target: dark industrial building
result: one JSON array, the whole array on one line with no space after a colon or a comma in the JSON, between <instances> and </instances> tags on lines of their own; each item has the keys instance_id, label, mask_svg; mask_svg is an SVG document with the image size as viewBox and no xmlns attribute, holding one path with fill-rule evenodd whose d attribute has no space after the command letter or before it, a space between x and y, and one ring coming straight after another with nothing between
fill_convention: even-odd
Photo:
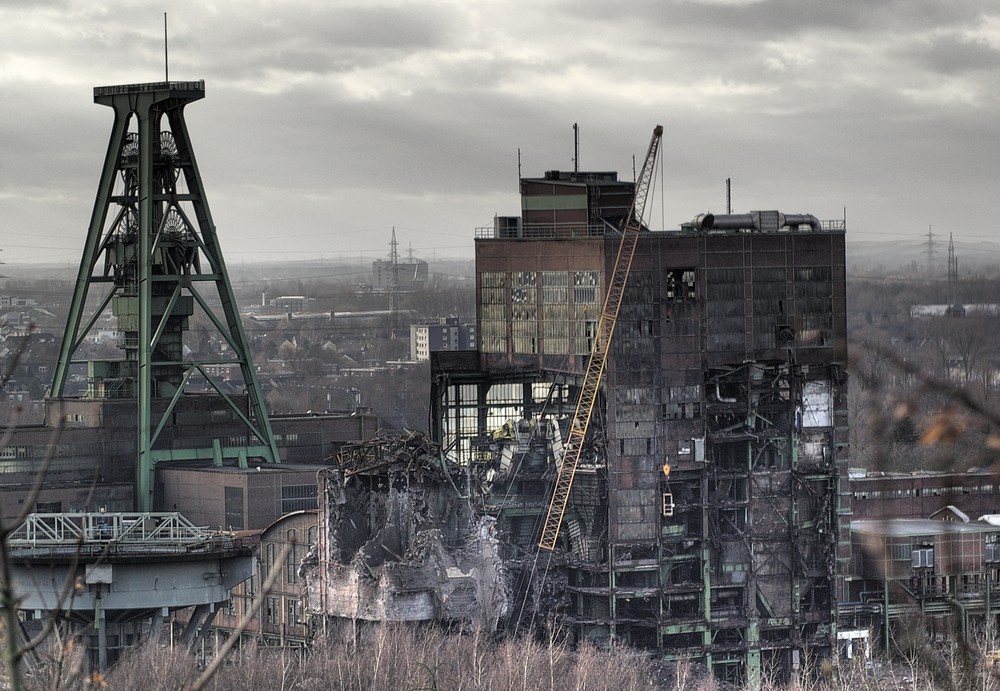
<instances>
[{"instance_id":1,"label":"dark industrial building","mask_svg":"<svg viewBox=\"0 0 1000 691\"><path fill-rule=\"evenodd\" d=\"M939 472L925 471L914 473L856 472L852 469L851 483L853 516L854 520L879 519L912 519L927 518L950 505L956 507L973 519L1000 511L1000 487L996 473L988 470L961 472Z\"/></svg>"},{"instance_id":2,"label":"dark industrial building","mask_svg":"<svg viewBox=\"0 0 1000 691\"><path fill-rule=\"evenodd\" d=\"M984 521L946 519L910 518L853 521L851 528L854 540L854 551L850 574L850 599L841 609L841 621L857 628L873 631L880 636L883 650L890 650L894 634L919 621L931 635L946 637L959 630L962 641L967 637L972 620L984 621L987 615L995 624L1000 608L1000 589L996 586L1000 573L1000 526Z\"/></svg>"},{"instance_id":3,"label":"dark industrial building","mask_svg":"<svg viewBox=\"0 0 1000 691\"><path fill-rule=\"evenodd\" d=\"M556 172L521 180L521 216L499 218L476 234L478 351L432 354L432 437L442 446L454 492L492 519L502 561L493 586L457 617L500 612L510 629L526 630L559 620L581 642L631 644L671 659L701 660L722 678L755 686L763 668L792 670L804 654L828 656L835 647L838 602L851 553L848 467L844 223L770 211L699 217L675 231L652 231L642 225L630 266L603 378L553 550L539 550L539 540L564 458L564 447L595 338L637 185L619 180L616 172ZM320 546L331 543L341 552L337 559L320 556L309 606L313 614L344 618L347 607L326 607L321 600L353 598L365 574L342 585L331 584L351 562L341 529L323 525L341 525L361 479L374 506L396 502L391 489L405 483L431 506L440 506L439 491L427 490L427 464L364 463L352 452L320 498ZM455 585L443 577L371 582L385 603L422 595L418 618L454 619L441 596ZM372 538L406 521L381 509L370 511L352 540L359 560L372 552ZM401 570L432 564L410 538L392 558ZM457 529L453 513L419 514L435 532Z\"/></svg>"},{"instance_id":4,"label":"dark industrial building","mask_svg":"<svg viewBox=\"0 0 1000 691\"><path fill-rule=\"evenodd\" d=\"M873 632L881 650L891 650L893 637L920 621L929 637L946 637L957 631L962 639L984 622L996 627L1000 606L1000 524L997 476L992 471L893 473L873 473L852 471L852 560L845 574L846 596L839 604L840 627Z\"/></svg>"},{"instance_id":5,"label":"dark industrial building","mask_svg":"<svg viewBox=\"0 0 1000 691\"><path fill-rule=\"evenodd\" d=\"M847 418L844 223L764 211L744 215L704 216L674 232L644 232L639 238L606 368L600 412L574 486L559 543L559 597L548 604L565 615L580 640L615 641L658 649L668 657L701 659L722 678L754 682L762 665L792 669L805 649L823 656L835 639L839 573L845 573L850 554ZM443 443L461 463L496 467L489 510L497 515L500 533L515 553L531 554L547 504L549 481L560 461L560 425L578 397L578 374L589 351L618 245L618 229L632 190L612 173L555 173L521 181L522 216L519 222L501 219L475 242L481 356L464 371L441 356L436 363L437 418Z\"/></svg>"}]
</instances>

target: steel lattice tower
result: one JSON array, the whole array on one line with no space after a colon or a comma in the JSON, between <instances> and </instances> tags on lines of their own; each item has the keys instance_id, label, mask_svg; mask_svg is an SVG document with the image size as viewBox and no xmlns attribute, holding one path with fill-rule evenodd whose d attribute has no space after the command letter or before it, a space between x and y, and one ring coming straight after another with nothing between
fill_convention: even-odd
<instances>
[{"instance_id":1,"label":"steel lattice tower","mask_svg":"<svg viewBox=\"0 0 1000 691\"><path fill-rule=\"evenodd\" d=\"M151 510L153 470L157 461L238 458L244 463L249 455L271 463L280 461L261 389L255 371L184 118L184 106L204 97L204 82L169 82L94 88L94 101L114 108L114 122L50 394L62 399L75 353L108 307L117 319L124 359L88 363L88 398L135 398L137 402L137 444L136 501L138 510ZM246 436L213 439L209 448L166 448L157 442L194 375L201 375L225 405L246 427ZM196 310L205 315L226 346L225 352L208 359L185 352L183 337ZM239 365L247 398L229 394L210 370L212 365ZM88 299L97 307L88 310Z\"/></svg>"}]
</instances>

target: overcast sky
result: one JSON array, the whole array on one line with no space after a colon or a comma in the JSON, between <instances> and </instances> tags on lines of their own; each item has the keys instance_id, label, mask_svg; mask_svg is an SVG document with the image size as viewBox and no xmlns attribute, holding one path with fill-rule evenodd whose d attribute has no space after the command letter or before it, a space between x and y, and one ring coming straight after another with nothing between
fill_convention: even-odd
<instances>
[{"instance_id":1,"label":"overcast sky","mask_svg":"<svg viewBox=\"0 0 1000 691\"><path fill-rule=\"evenodd\" d=\"M186 116L224 252L233 261L387 256L393 226L402 250L423 258L472 256L474 231L499 215L518 215L518 149L524 176L573 167L573 123L579 123L581 169L616 170L631 180L633 155L641 162L654 126L662 123L664 175L651 200L654 226L672 228L701 212L725 212L725 178L732 177L734 212L769 209L840 219L846 206L849 239L893 239L912 247L928 232L968 239L1000 239L997 179L1000 149L1000 4L983 0L675 0L443 1L173 0L162 7L140 0L3 0L0 10L0 245L4 262L78 261L112 124L112 109L93 104L93 86L163 80L163 9L169 10L170 78L206 81L206 98L187 107Z\"/></svg>"}]
</instances>

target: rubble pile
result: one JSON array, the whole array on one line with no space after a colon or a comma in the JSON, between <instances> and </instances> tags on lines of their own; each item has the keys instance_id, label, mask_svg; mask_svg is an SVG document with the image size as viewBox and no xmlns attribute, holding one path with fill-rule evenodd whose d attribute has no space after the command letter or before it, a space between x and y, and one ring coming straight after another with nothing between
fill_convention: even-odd
<instances>
[{"instance_id":1,"label":"rubble pile","mask_svg":"<svg viewBox=\"0 0 1000 691\"><path fill-rule=\"evenodd\" d=\"M467 491L460 489L468 485L461 469L449 467L440 457L440 447L418 433L381 432L370 441L346 446L338 456L336 467L320 472L320 539L315 552L302 563L310 614L343 619L377 621L442 621L493 629L510 608L509 582L501 561L493 519L474 510Z\"/></svg>"}]
</instances>

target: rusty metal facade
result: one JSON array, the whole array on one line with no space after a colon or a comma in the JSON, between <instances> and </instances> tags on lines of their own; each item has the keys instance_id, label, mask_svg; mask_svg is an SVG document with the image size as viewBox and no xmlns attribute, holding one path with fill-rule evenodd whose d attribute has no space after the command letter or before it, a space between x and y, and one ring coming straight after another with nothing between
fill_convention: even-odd
<instances>
[{"instance_id":1,"label":"rusty metal facade","mask_svg":"<svg viewBox=\"0 0 1000 691\"><path fill-rule=\"evenodd\" d=\"M639 241L608 365L602 400L573 491L557 553L541 578L532 547L561 457L561 447L596 323L595 309L607 288L617 242L612 224L596 224L616 207L601 208L600 191L614 184L610 174L551 174L521 181L523 219L497 219L492 233L480 232L476 240L479 367L444 356L433 361L434 434L447 457L487 484L483 508L494 514L509 563L522 562L515 607L517 628L555 614L572 627L579 640L623 642L660 651L664 657L703 660L722 678L753 684L764 667L792 669L803 653L826 655L835 647L837 603L850 554L850 499L848 469L844 224L770 212L747 214L751 227L722 216L716 229L686 223L678 232L644 232Z\"/></svg>"}]
</instances>

